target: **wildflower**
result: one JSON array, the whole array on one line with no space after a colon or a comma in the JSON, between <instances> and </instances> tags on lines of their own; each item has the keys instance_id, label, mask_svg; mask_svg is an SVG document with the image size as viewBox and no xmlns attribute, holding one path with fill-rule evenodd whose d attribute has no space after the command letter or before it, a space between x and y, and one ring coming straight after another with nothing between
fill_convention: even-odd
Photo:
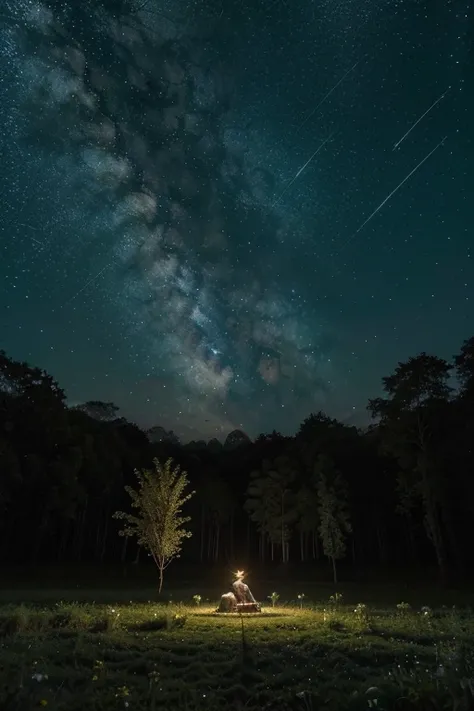
<instances>
[{"instance_id":1,"label":"wildflower","mask_svg":"<svg viewBox=\"0 0 474 711\"><path fill-rule=\"evenodd\" d=\"M45 699L41 699L39 703L41 707L46 707L48 704L47 700Z\"/></svg>"},{"instance_id":2,"label":"wildflower","mask_svg":"<svg viewBox=\"0 0 474 711\"><path fill-rule=\"evenodd\" d=\"M277 592L271 592L273 593L269 596L268 596L270 601L272 602L272 606L275 607L275 606L278 601L280 596L279 595Z\"/></svg>"},{"instance_id":3,"label":"wildflower","mask_svg":"<svg viewBox=\"0 0 474 711\"><path fill-rule=\"evenodd\" d=\"M330 596L329 601L330 605L332 605L335 607L337 607L342 604L343 600L343 595L340 593L336 592L335 594Z\"/></svg>"},{"instance_id":4,"label":"wildflower","mask_svg":"<svg viewBox=\"0 0 474 711\"><path fill-rule=\"evenodd\" d=\"M398 613L402 615L407 614L411 609L410 603L402 602L396 605Z\"/></svg>"},{"instance_id":5,"label":"wildflower","mask_svg":"<svg viewBox=\"0 0 474 711\"><path fill-rule=\"evenodd\" d=\"M380 690L376 687L371 687L366 690L366 695L370 696L372 698L369 698L367 702L369 708L376 708L378 705L378 699L376 695L379 691Z\"/></svg>"},{"instance_id":6,"label":"wildflower","mask_svg":"<svg viewBox=\"0 0 474 711\"><path fill-rule=\"evenodd\" d=\"M32 675L32 680L36 680L38 682L49 679L47 678L49 677L45 674L36 673Z\"/></svg>"}]
</instances>

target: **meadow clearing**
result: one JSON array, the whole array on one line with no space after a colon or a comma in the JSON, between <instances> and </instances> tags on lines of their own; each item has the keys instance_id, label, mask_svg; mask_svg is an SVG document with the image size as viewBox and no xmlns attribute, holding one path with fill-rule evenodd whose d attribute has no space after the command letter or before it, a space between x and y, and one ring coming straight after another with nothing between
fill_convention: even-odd
<instances>
[{"instance_id":1,"label":"meadow clearing","mask_svg":"<svg viewBox=\"0 0 474 711\"><path fill-rule=\"evenodd\" d=\"M7 602L13 593L3 590L0 595L0 707L3 711L47 708L52 710L159 709L194 710L234 709L315 711L319 709L457 709L474 709L474 616L469 606L411 604L401 599L397 603L377 605L374 594L367 596L368 602L353 602L362 589L328 595L321 588L303 593L267 599L261 615L216 615L217 600L193 591L179 591L174 600L162 603L137 601L135 591L118 593L104 590L78 591L19 591L14 602ZM74 592L83 600L73 601ZM31 601L17 601L28 596Z\"/></svg>"}]
</instances>

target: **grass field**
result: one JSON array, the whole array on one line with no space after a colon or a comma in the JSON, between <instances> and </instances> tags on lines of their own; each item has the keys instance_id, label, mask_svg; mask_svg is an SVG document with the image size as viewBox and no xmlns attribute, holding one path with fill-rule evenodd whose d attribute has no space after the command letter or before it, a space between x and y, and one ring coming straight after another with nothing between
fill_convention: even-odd
<instances>
[{"instance_id":1,"label":"grass field","mask_svg":"<svg viewBox=\"0 0 474 711\"><path fill-rule=\"evenodd\" d=\"M290 710L351 709L474 709L474 616L468 607L417 607L404 603L379 605L366 590L369 603L350 602L344 597L321 598L321 589L312 603L310 593L285 605L268 602L261 614L244 616L215 614L216 604L202 598L199 605L190 600L194 591L180 594L187 604L140 602L126 599L125 590L108 604L98 601L114 599L114 592L94 590L83 602L66 601L56 602L53 590L28 595L37 602L0 604L0 710L22 711L37 708L101 711L107 709L209 711L221 708L282 711ZM12 593L3 590L1 600L12 599ZM17 592L15 599L28 599L25 592Z\"/></svg>"}]
</instances>

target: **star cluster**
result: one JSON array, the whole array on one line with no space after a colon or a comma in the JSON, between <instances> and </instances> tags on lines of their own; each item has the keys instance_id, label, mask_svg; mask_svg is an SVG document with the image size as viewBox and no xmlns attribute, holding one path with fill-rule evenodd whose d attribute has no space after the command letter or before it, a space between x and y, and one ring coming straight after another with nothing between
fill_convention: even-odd
<instances>
[{"instance_id":1,"label":"star cluster","mask_svg":"<svg viewBox=\"0 0 474 711\"><path fill-rule=\"evenodd\" d=\"M474 157L469 127L474 101L471 9L468 2L333 0L285 3L145 1L64 3L53 0L7 0L0 18L0 149L2 156L0 238L0 315L4 348L12 355L49 369L65 388L72 402L94 399L114 400L126 415L147 426L160 423L185 438L221 436L238 427L252 435L274 428L290 433L309 412L321 409L346 421L363 423L365 403L399 359L430 348L447 357L472 333L472 238ZM415 125L441 94L441 100Z\"/></svg>"}]
</instances>

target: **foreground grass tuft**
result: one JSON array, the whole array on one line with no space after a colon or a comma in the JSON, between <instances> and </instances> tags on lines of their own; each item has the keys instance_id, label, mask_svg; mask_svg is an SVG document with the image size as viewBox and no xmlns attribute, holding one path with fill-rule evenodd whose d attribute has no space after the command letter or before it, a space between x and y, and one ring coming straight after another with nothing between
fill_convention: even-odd
<instances>
[{"instance_id":1,"label":"foreground grass tuft","mask_svg":"<svg viewBox=\"0 0 474 711\"><path fill-rule=\"evenodd\" d=\"M474 709L474 618L469 610L414 608L402 603L391 609L378 610L365 604L345 605L341 596L334 596L322 605L314 606L308 598L299 597L293 605L280 605L273 596L261 614L243 616L216 614L214 605L192 602L190 606L154 603L110 605L60 603L50 606L0 606L0 706L1 710L46 708L58 711L125 709L141 710L212 711L225 708L274 711L353 710L364 709L401 710Z\"/></svg>"}]
</instances>

